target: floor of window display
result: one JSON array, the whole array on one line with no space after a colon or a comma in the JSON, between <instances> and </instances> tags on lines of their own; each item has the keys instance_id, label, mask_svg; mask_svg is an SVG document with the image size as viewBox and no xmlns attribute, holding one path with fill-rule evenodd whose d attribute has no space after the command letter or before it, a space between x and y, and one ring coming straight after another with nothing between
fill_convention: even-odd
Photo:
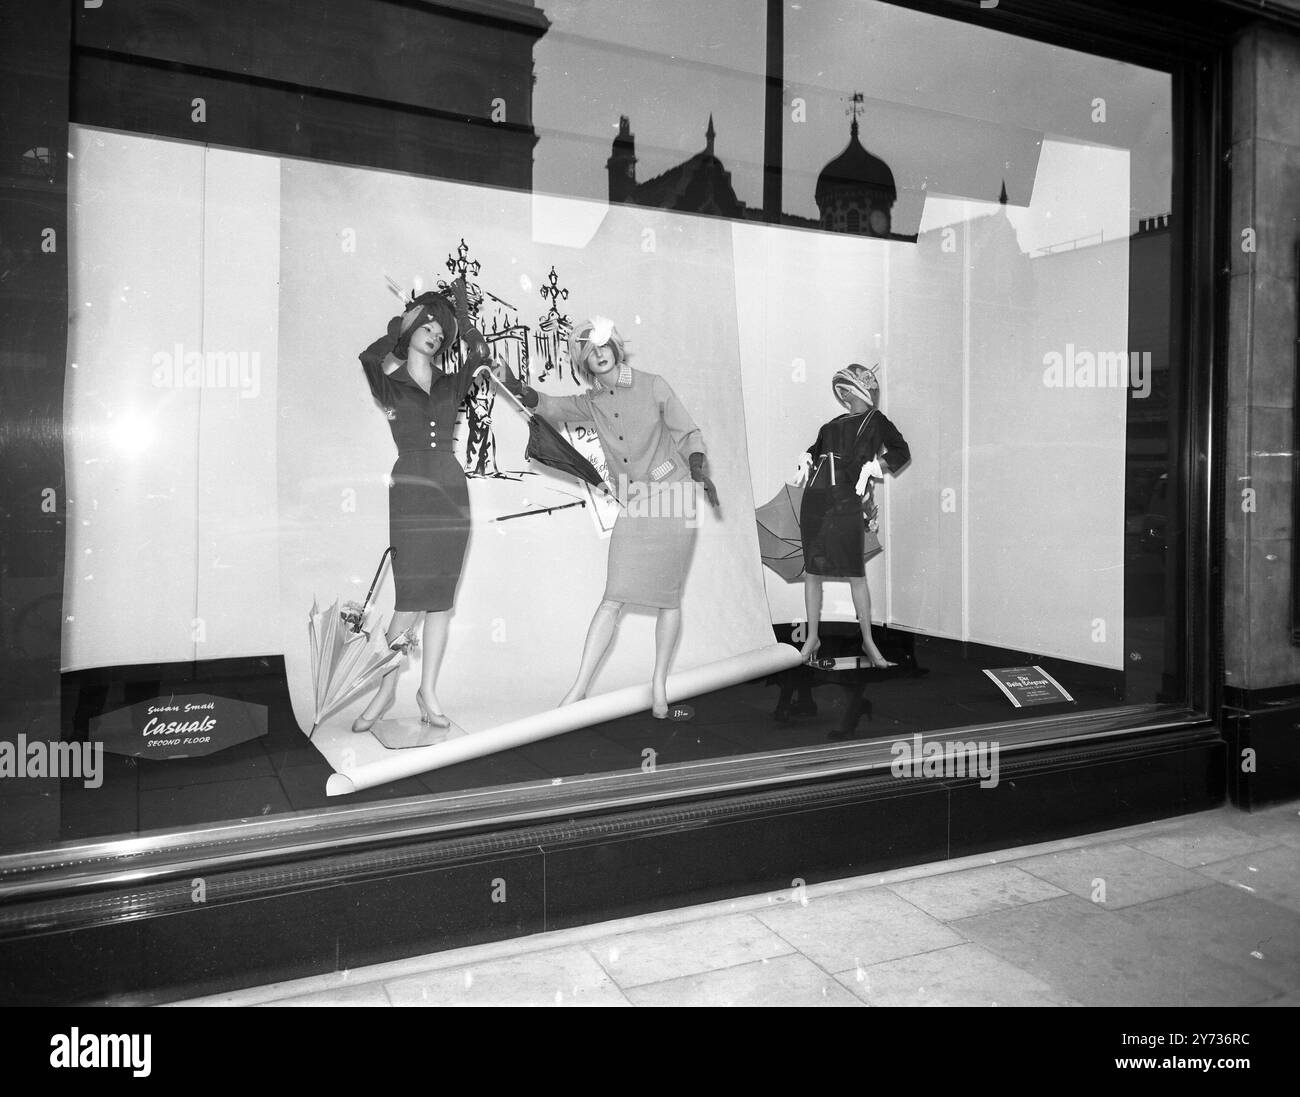
<instances>
[{"instance_id":1,"label":"floor of window display","mask_svg":"<svg viewBox=\"0 0 1300 1097\"><path fill-rule=\"evenodd\" d=\"M655 752L656 766L852 740L896 739L930 731L1099 709L1125 701L1154 701L1157 682L1143 682L1141 664L1121 673L877 628L876 643L899 666L886 670L818 670L802 667L688 699L689 718L658 721L647 711L334 799L324 791L332 769L298 729L285 703L271 703L267 736L200 758L151 761L105 754L103 787L88 789L75 779L63 780L54 805L47 799L37 819L23 817L37 805L24 796L0 800L0 822L9 821L1 849L170 829L303 810L640 768L647 747ZM1073 702L1016 709L983 673L983 668L1043 663L1073 698ZM858 655L857 638L846 624L824 629L822 656ZM202 690L259 701L269 675L238 682L207 681ZM168 683L138 682L132 687L139 696L100 695L93 702L100 711L160 694Z\"/></svg>"}]
</instances>

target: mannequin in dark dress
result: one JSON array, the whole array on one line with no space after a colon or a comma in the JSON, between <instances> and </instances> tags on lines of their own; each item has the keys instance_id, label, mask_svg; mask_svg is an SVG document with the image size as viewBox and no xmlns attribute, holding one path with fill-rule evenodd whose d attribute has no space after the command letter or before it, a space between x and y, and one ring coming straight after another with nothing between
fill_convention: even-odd
<instances>
[{"instance_id":1,"label":"mannequin in dark dress","mask_svg":"<svg viewBox=\"0 0 1300 1097\"><path fill-rule=\"evenodd\" d=\"M422 722L439 727L450 726L436 698L437 677L447 641L452 606L469 539L471 519L466 476L453 450L452 437L458 411L472 384L481 355L468 347L459 368L448 372L446 350L456 345L458 326L451 304L438 293L426 293L415 299L405 314L390 321L388 332L359 355L373 396L385 410L398 454L391 473L389 493L389 527L395 594L395 613L387 634L390 641L413 627L423 612L421 687L416 695ZM371 702L353 725L353 731L366 732L394 702L397 670L385 676ZM463 332L468 344L477 333Z\"/></svg>"},{"instance_id":2,"label":"mannequin in dark dress","mask_svg":"<svg viewBox=\"0 0 1300 1097\"><path fill-rule=\"evenodd\" d=\"M910 449L900 432L876 406L880 389L873 372L856 363L837 373L832 381L836 397L849 411L823 425L807 454L808 477L801 504L800 529L805 565L805 601L809 631L801 652L806 662L815 658L820 645L819 630L825 578L848 580L862 637L862 648L872 667L893 667L874 643L871 630L871 602L864 561L864 493L870 496L870 479L884 468L896 473L910 458Z\"/></svg>"}]
</instances>

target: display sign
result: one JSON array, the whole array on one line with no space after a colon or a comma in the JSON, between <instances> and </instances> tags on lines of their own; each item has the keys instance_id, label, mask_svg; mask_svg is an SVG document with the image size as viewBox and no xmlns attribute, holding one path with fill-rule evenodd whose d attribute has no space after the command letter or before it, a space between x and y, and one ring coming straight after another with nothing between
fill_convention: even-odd
<instances>
[{"instance_id":1,"label":"display sign","mask_svg":"<svg viewBox=\"0 0 1300 1097\"><path fill-rule=\"evenodd\" d=\"M91 737L102 742L105 750L116 754L153 759L169 759L207 755L268 734L267 708L262 705L205 694L159 697L108 713L91 721Z\"/></svg>"},{"instance_id":2,"label":"display sign","mask_svg":"<svg viewBox=\"0 0 1300 1097\"><path fill-rule=\"evenodd\" d=\"M1073 697L1049 674L1038 666L987 669L983 671L998 687L1015 708L1074 701Z\"/></svg>"}]
</instances>

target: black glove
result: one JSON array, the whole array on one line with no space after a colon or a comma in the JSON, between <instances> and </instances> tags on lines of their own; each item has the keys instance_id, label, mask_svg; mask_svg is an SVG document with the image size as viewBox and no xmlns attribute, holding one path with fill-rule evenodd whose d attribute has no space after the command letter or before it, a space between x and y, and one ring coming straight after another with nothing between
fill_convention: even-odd
<instances>
[{"instance_id":1,"label":"black glove","mask_svg":"<svg viewBox=\"0 0 1300 1097\"><path fill-rule=\"evenodd\" d=\"M467 365L475 371L483 362L490 360L490 353L485 337L475 328L470 325L462 335L466 347L467 357Z\"/></svg>"},{"instance_id":2,"label":"black glove","mask_svg":"<svg viewBox=\"0 0 1300 1097\"><path fill-rule=\"evenodd\" d=\"M720 505L715 487L710 479L704 474L703 469L705 458L705 454L701 452L694 452L689 457L689 463L691 479L703 485L706 497L715 510Z\"/></svg>"},{"instance_id":3,"label":"black glove","mask_svg":"<svg viewBox=\"0 0 1300 1097\"><path fill-rule=\"evenodd\" d=\"M399 315L392 318L388 325L388 336L394 340L393 346L390 352L398 361L405 361L409 352L409 342L412 331L402 332L401 328L403 316Z\"/></svg>"},{"instance_id":4,"label":"black glove","mask_svg":"<svg viewBox=\"0 0 1300 1097\"><path fill-rule=\"evenodd\" d=\"M502 384L526 407L530 409L536 407L539 401L537 393L530 387L523 384L513 372L508 363L501 359L497 359L493 373Z\"/></svg>"}]
</instances>

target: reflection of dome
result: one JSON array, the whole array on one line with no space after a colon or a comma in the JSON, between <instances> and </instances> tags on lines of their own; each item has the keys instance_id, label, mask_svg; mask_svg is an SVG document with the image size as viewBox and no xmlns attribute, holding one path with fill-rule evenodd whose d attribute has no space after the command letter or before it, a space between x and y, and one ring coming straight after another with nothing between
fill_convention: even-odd
<instances>
[{"instance_id":1,"label":"reflection of dome","mask_svg":"<svg viewBox=\"0 0 1300 1097\"><path fill-rule=\"evenodd\" d=\"M881 238L892 238L892 210L898 195L893 173L884 161L870 153L859 141L856 112L862 96L854 94L854 116L851 126L849 143L841 153L824 168L818 178L815 191L820 227L830 231Z\"/></svg>"},{"instance_id":2,"label":"reflection of dome","mask_svg":"<svg viewBox=\"0 0 1300 1097\"><path fill-rule=\"evenodd\" d=\"M897 199L897 190L892 171L884 161L867 151L858 138L858 122L854 119L849 143L840 155L826 165L819 176L816 186L815 197L818 206L822 207L833 191L841 187L874 191L887 198L890 203Z\"/></svg>"}]
</instances>

